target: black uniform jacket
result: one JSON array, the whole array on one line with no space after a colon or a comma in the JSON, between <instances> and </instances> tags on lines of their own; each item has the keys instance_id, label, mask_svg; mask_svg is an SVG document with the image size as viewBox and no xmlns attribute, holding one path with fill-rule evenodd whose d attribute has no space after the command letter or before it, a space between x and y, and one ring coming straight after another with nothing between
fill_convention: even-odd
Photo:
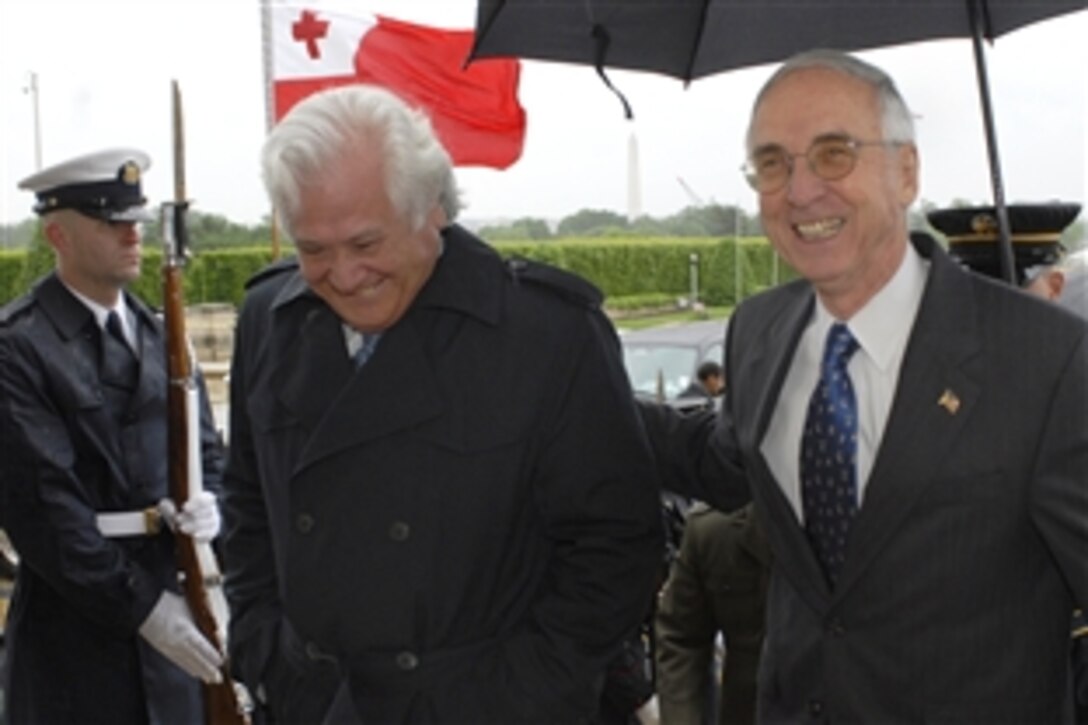
<instances>
[{"instance_id":1,"label":"black uniform jacket","mask_svg":"<svg viewBox=\"0 0 1088 725\"><path fill-rule=\"evenodd\" d=\"M255 283L242 307L231 373L231 455L226 478L226 550L234 664L242 680L290 718L314 717L314 711L292 712L306 696L323 701L329 681L345 674L357 711L366 722L574 722L593 713L603 664L647 611L662 548L656 473L639 423L614 330L600 311L597 290L565 272L525 262L509 263L459 227L450 227L435 271L401 321L385 332L372 358L358 371L348 363L340 321L289 265Z\"/></svg>"},{"instance_id":2,"label":"black uniform jacket","mask_svg":"<svg viewBox=\"0 0 1088 725\"><path fill-rule=\"evenodd\" d=\"M199 683L149 647L136 632L164 589L178 590L173 537L166 531L156 536L104 538L94 522L97 512L140 510L167 496L166 382L163 328L156 316L136 298L125 297L137 320L141 364L137 386L123 410L112 410L98 376L100 330L91 312L53 276L49 275L28 294L0 310L0 481L3 487L2 520L21 559L6 634L6 704L10 723L156 722L191 723L200 717ZM205 486L218 489L222 458L210 410L205 397L202 418Z\"/></svg>"}]
</instances>

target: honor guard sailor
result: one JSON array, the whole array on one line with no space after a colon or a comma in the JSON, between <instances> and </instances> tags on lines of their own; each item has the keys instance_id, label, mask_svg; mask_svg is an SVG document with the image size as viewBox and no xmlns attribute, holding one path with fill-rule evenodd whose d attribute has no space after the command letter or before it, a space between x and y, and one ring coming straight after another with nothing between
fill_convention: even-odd
<instances>
[{"instance_id":1,"label":"honor guard sailor","mask_svg":"<svg viewBox=\"0 0 1088 725\"><path fill-rule=\"evenodd\" d=\"M173 529L206 541L217 534L220 519L214 494L220 481L222 456L206 397L202 397L201 434L205 494L191 499L179 513L168 497L165 351L162 325L150 308L125 288L141 274L140 222L151 218L140 182L151 161L144 151L119 148L79 156L24 178L18 187L34 193L44 239L54 252L56 266L24 295L0 309L0 478L4 524L20 560L6 634L5 695L8 721L15 723L195 723L204 718L198 678L217 679L221 656L196 630L179 591Z\"/></svg>"}]
</instances>

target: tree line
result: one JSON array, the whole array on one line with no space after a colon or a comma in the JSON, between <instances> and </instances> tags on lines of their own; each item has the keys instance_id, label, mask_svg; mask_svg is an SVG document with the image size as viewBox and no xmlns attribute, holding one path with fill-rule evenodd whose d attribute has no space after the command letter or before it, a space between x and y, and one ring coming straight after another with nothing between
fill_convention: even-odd
<instances>
[{"instance_id":1,"label":"tree line","mask_svg":"<svg viewBox=\"0 0 1088 725\"><path fill-rule=\"evenodd\" d=\"M584 208L554 223L538 217L523 217L500 224L469 225L484 239L490 241L543 241L573 237L739 237L763 236L759 217L735 206L712 203L698 206L689 206L674 214L662 217L645 215L632 220L614 211ZM266 216L260 223L250 225L234 222L219 214L190 211L187 220L191 239L200 250L268 245L273 237L271 219ZM15 224L0 224L0 249L26 249L37 234L38 224L36 218L29 218ZM1069 252L1085 244L1085 221L1079 218L1062 236ZM910 229L929 229L925 215L938 206L924 200L910 210ZM146 244L162 243L160 224L157 220L145 224L144 239ZM958 199L952 205L957 207L978 205Z\"/></svg>"}]
</instances>

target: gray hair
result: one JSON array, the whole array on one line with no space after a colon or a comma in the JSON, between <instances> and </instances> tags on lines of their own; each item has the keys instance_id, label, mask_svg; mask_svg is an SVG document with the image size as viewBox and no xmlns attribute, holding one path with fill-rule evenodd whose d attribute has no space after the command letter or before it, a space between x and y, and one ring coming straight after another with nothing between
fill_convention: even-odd
<instances>
[{"instance_id":1,"label":"gray hair","mask_svg":"<svg viewBox=\"0 0 1088 725\"><path fill-rule=\"evenodd\" d=\"M415 229L422 227L428 213L437 200L451 222L461 209L460 194L456 184L449 155L436 136L426 115L410 107L391 92L379 87L365 84L353 84L313 94L299 103L272 129L262 148L262 174L268 196L290 232L290 219L297 213L300 190L360 140L378 139L385 162L385 185L392 207Z\"/></svg>"},{"instance_id":2,"label":"gray hair","mask_svg":"<svg viewBox=\"0 0 1088 725\"><path fill-rule=\"evenodd\" d=\"M912 115L892 78L883 70L852 55L840 51L827 49L816 49L794 55L780 66L764 85L757 96L752 108L751 119L755 117L756 112L770 89L786 76L800 70L815 68L823 68L855 78L872 87L876 92L881 115L883 140L900 143L915 143L915 133ZM747 136L747 144L750 150L752 137L752 128L750 119Z\"/></svg>"}]
</instances>

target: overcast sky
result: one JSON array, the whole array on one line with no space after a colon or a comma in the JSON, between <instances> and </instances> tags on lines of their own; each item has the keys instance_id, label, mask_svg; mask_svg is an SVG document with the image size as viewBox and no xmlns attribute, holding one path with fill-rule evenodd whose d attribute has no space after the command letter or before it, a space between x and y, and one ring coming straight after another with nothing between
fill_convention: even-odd
<instances>
[{"instance_id":1,"label":"overcast sky","mask_svg":"<svg viewBox=\"0 0 1088 725\"><path fill-rule=\"evenodd\" d=\"M256 161L265 130L260 14L257 0L68 0L0 0L0 224L29 217L32 195L15 190L18 181L35 170L35 115L28 87L32 72L37 77L41 150L44 166L106 146L133 145L148 150L154 160L145 187L154 204L171 195L170 80L179 80L184 98L189 194L197 210L252 224L268 212ZM520 97L529 119L524 156L508 170L462 169L457 172L468 201L467 218L561 217L584 207L627 212L628 146L633 135L639 147L643 211L656 216L674 213L697 200L755 208L755 197L742 180L743 134L753 95L772 70L770 66L726 73L684 86L679 81L644 73L611 71L611 78L632 103L636 120L625 122L620 104L589 67L524 61ZM1011 201L1061 200L1084 203L1088 171L1088 10L1030 26L998 39L986 52L1007 198ZM987 203L991 196L971 41L965 39L930 42L861 53L893 74L916 116L922 159L922 199L944 205L958 198ZM475 12L475 0L358 0L356 8L438 27L471 28Z\"/></svg>"}]
</instances>

